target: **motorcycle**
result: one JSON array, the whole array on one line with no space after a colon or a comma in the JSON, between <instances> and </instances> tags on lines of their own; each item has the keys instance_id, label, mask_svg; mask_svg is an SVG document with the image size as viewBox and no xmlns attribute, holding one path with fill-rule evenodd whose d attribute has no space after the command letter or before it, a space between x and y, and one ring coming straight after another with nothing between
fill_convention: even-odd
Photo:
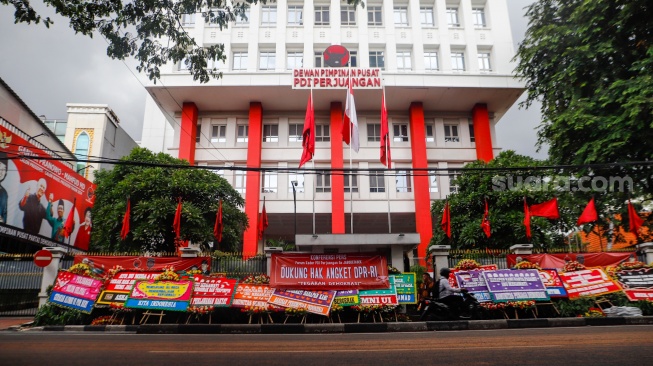
<instances>
[{"instance_id":1,"label":"motorcycle","mask_svg":"<svg viewBox=\"0 0 653 366\"><path fill-rule=\"evenodd\" d=\"M425 298L419 318L419 321L436 320L436 321L449 320L472 319L483 319L482 311L483 309L478 301L473 294L465 291L461 293L463 299L459 311L440 301L430 298Z\"/></svg>"}]
</instances>

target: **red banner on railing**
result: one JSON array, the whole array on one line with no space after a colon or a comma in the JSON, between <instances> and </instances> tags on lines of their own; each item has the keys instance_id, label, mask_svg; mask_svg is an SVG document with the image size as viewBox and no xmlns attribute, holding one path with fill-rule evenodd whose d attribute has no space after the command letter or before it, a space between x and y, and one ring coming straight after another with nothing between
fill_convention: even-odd
<instances>
[{"instance_id":1,"label":"red banner on railing","mask_svg":"<svg viewBox=\"0 0 653 366\"><path fill-rule=\"evenodd\" d=\"M270 286L274 288L288 289L327 290L370 289L389 289L389 281L386 258L377 254L346 253L330 254L275 254L271 255L271 263Z\"/></svg>"},{"instance_id":2,"label":"red banner on railing","mask_svg":"<svg viewBox=\"0 0 653 366\"><path fill-rule=\"evenodd\" d=\"M166 267L172 266L176 272L194 269L200 270L204 273L210 273L211 257L205 257L186 258L174 257L152 257L130 256L99 256L77 255L74 260L74 264L81 263L87 263L97 275L102 275L106 271L119 266L124 270L162 271Z\"/></svg>"}]
</instances>

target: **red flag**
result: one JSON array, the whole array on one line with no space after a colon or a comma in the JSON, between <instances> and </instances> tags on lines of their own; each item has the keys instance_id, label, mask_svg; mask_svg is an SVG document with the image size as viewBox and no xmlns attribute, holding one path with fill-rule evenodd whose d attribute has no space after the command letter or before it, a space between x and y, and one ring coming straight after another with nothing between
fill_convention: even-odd
<instances>
[{"instance_id":1,"label":"red flag","mask_svg":"<svg viewBox=\"0 0 653 366\"><path fill-rule=\"evenodd\" d=\"M590 201L588 203L581 215L578 219L577 224L577 226L587 223L590 223L598 220L598 215L596 209L594 198L592 197Z\"/></svg>"},{"instance_id":2,"label":"red flag","mask_svg":"<svg viewBox=\"0 0 653 366\"><path fill-rule=\"evenodd\" d=\"M130 230L130 201L128 198L126 210L123 218L121 234L120 235L122 240L125 240Z\"/></svg>"},{"instance_id":3,"label":"red flag","mask_svg":"<svg viewBox=\"0 0 653 366\"><path fill-rule=\"evenodd\" d=\"M489 212L487 200L485 200L485 209L483 219L481 225L481 227L487 238L490 238L491 234L491 230L489 218Z\"/></svg>"},{"instance_id":4,"label":"red flag","mask_svg":"<svg viewBox=\"0 0 653 366\"><path fill-rule=\"evenodd\" d=\"M629 199L628 204L629 227L630 232L634 233L637 237L639 234L639 230L642 225L643 225L644 221L642 218L640 218L636 211Z\"/></svg>"},{"instance_id":5,"label":"red flag","mask_svg":"<svg viewBox=\"0 0 653 366\"><path fill-rule=\"evenodd\" d=\"M531 205L530 208L530 216L544 217L548 219L559 219L560 217L558 209L557 197L550 200L539 204Z\"/></svg>"},{"instance_id":6,"label":"red flag","mask_svg":"<svg viewBox=\"0 0 653 366\"><path fill-rule=\"evenodd\" d=\"M443 231L444 231L448 238L451 238L451 227L450 208L448 202L446 202L445 205L443 212L441 223L441 227Z\"/></svg>"},{"instance_id":7,"label":"red flag","mask_svg":"<svg viewBox=\"0 0 653 366\"><path fill-rule=\"evenodd\" d=\"M524 215L525 215L523 223L525 227L527 240L528 238L529 242L531 238L531 224L530 226L531 220L531 215L525 196L524 198Z\"/></svg>"},{"instance_id":8,"label":"red flag","mask_svg":"<svg viewBox=\"0 0 653 366\"><path fill-rule=\"evenodd\" d=\"M262 209L261 213L259 217L258 228L258 235L259 239L263 239L264 233L269 224L265 206L265 200L264 200Z\"/></svg>"},{"instance_id":9,"label":"red flag","mask_svg":"<svg viewBox=\"0 0 653 366\"><path fill-rule=\"evenodd\" d=\"M385 101L385 94L383 91L382 98L381 121L381 130L380 153L380 160L389 170L391 167L391 163L390 140L388 125L388 118L387 109Z\"/></svg>"},{"instance_id":10,"label":"red flag","mask_svg":"<svg viewBox=\"0 0 653 366\"><path fill-rule=\"evenodd\" d=\"M218 242L221 242L223 229L224 228L223 221L222 204L222 200L220 200L219 203L219 208L216 215L216 221L214 227L214 236Z\"/></svg>"},{"instance_id":11,"label":"red flag","mask_svg":"<svg viewBox=\"0 0 653 366\"><path fill-rule=\"evenodd\" d=\"M343 133L343 140L346 144L350 145L355 152L359 152L359 145L358 126L357 117L354 98L353 91L352 87L350 82L346 98L346 103L345 110L342 133Z\"/></svg>"},{"instance_id":12,"label":"red flag","mask_svg":"<svg viewBox=\"0 0 653 366\"><path fill-rule=\"evenodd\" d=\"M307 162L313 158L315 150L315 123L314 110L312 98L312 89L308 100L308 101L302 138L303 153L299 165L299 169Z\"/></svg>"},{"instance_id":13,"label":"red flag","mask_svg":"<svg viewBox=\"0 0 653 366\"><path fill-rule=\"evenodd\" d=\"M69 238L72 233L74 229L74 216L76 201L76 197L73 202L73 205L70 211L63 228L64 237Z\"/></svg>"},{"instance_id":14,"label":"red flag","mask_svg":"<svg viewBox=\"0 0 653 366\"><path fill-rule=\"evenodd\" d=\"M182 204L181 197L178 198L178 203L175 214L173 224L173 228L175 232L175 238L178 239L180 238L180 226L181 220Z\"/></svg>"}]
</instances>

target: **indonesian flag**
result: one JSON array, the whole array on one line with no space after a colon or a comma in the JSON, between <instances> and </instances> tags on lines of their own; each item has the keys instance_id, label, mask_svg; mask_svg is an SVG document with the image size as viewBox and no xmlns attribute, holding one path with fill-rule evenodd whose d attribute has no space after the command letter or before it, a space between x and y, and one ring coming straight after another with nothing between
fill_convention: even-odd
<instances>
[{"instance_id":1,"label":"indonesian flag","mask_svg":"<svg viewBox=\"0 0 653 366\"><path fill-rule=\"evenodd\" d=\"M358 125L355 106L353 91L352 87L350 82L347 94L346 101L345 113L342 132L343 134L343 140L346 144L350 145L355 152L359 152L359 146Z\"/></svg>"},{"instance_id":2,"label":"indonesian flag","mask_svg":"<svg viewBox=\"0 0 653 366\"><path fill-rule=\"evenodd\" d=\"M485 200L485 209L483 219L481 225L481 227L487 238L490 238L491 234L491 230L489 218L489 212L487 200Z\"/></svg>"},{"instance_id":3,"label":"indonesian flag","mask_svg":"<svg viewBox=\"0 0 653 366\"><path fill-rule=\"evenodd\" d=\"M560 217L558 208L557 197L539 204L535 204L530 206L530 216L544 217L548 219L559 219Z\"/></svg>"},{"instance_id":4,"label":"indonesian flag","mask_svg":"<svg viewBox=\"0 0 653 366\"><path fill-rule=\"evenodd\" d=\"M303 151L301 159L299 165L299 169L307 162L311 160L314 155L315 149L315 123L314 110L312 98L312 89L308 100L308 101L303 132L302 137L302 141Z\"/></svg>"},{"instance_id":5,"label":"indonesian flag","mask_svg":"<svg viewBox=\"0 0 653 366\"><path fill-rule=\"evenodd\" d=\"M125 240L130 230L130 201L128 198L126 210L123 219L122 224L122 228L120 236L122 240Z\"/></svg>"},{"instance_id":6,"label":"indonesian flag","mask_svg":"<svg viewBox=\"0 0 653 366\"><path fill-rule=\"evenodd\" d=\"M261 213L259 217L258 228L258 235L259 239L263 239L264 235L264 233L269 224L265 206L265 198L263 204L263 205Z\"/></svg>"},{"instance_id":7,"label":"indonesian flag","mask_svg":"<svg viewBox=\"0 0 653 366\"><path fill-rule=\"evenodd\" d=\"M445 205L443 212L441 223L441 227L442 229L445 233L448 238L451 238L451 227L450 208L448 202L446 202Z\"/></svg>"},{"instance_id":8,"label":"indonesian flag","mask_svg":"<svg viewBox=\"0 0 653 366\"><path fill-rule=\"evenodd\" d=\"M629 199L628 204L629 229L629 230L637 236L639 236L639 230L642 225L643 225L644 221L642 218L641 219L634 208Z\"/></svg>"},{"instance_id":9,"label":"indonesian flag","mask_svg":"<svg viewBox=\"0 0 653 366\"><path fill-rule=\"evenodd\" d=\"M391 163L390 140L388 125L388 117L386 105L385 100L385 93L383 92L382 96L381 119L381 130L380 153L380 160L389 170L391 167Z\"/></svg>"},{"instance_id":10,"label":"indonesian flag","mask_svg":"<svg viewBox=\"0 0 653 366\"><path fill-rule=\"evenodd\" d=\"M63 231L65 238L69 238L72 233L74 229L74 216L76 201L76 197L73 202L73 205L63 227Z\"/></svg>"},{"instance_id":11,"label":"indonesian flag","mask_svg":"<svg viewBox=\"0 0 653 366\"><path fill-rule=\"evenodd\" d=\"M175 214L173 224L173 228L175 232L175 239L179 239L180 237L180 226L181 220L182 204L181 197L178 198L178 203Z\"/></svg>"},{"instance_id":12,"label":"indonesian flag","mask_svg":"<svg viewBox=\"0 0 653 366\"><path fill-rule=\"evenodd\" d=\"M579 226L586 223L590 223L598 220L598 216L595 204L594 196L590 200L581 215L578 219L577 224L577 226Z\"/></svg>"},{"instance_id":13,"label":"indonesian flag","mask_svg":"<svg viewBox=\"0 0 653 366\"><path fill-rule=\"evenodd\" d=\"M524 219L523 223L525 227L526 235L527 238L530 242L531 236L531 215L525 196L524 198Z\"/></svg>"},{"instance_id":14,"label":"indonesian flag","mask_svg":"<svg viewBox=\"0 0 653 366\"><path fill-rule=\"evenodd\" d=\"M214 227L214 236L218 242L221 242L223 229L224 227L223 222L222 201L221 199L219 202L219 207L216 216L216 221Z\"/></svg>"}]
</instances>

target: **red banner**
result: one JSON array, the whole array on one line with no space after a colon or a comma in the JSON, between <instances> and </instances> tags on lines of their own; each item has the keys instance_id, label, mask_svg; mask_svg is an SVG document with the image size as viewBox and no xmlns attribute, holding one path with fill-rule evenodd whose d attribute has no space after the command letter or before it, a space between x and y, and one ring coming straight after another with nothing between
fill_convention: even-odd
<instances>
[{"instance_id":1,"label":"red banner","mask_svg":"<svg viewBox=\"0 0 653 366\"><path fill-rule=\"evenodd\" d=\"M95 185L80 175L66 164L57 160L21 137L0 125L0 162L6 169L4 174L0 173L0 234L31 241L44 246L72 247L84 251L88 250L92 225L91 209L94 202ZM69 215L73 215L73 230L68 236L64 235L64 225Z\"/></svg>"},{"instance_id":2,"label":"red banner","mask_svg":"<svg viewBox=\"0 0 653 366\"><path fill-rule=\"evenodd\" d=\"M224 277L212 277L201 275L194 275L194 287L193 296L191 302L191 306L215 306L213 307L228 306L231 304L235 291L238 280Z\"/></svg>"},{"instance_id":3,"label":"red banner","mask_svg":"<svg viewBox=\"0 0 653 366\"><path fill-rule=\"evenodd\" d=\"M506 255L508 267L512 268L516 263L518 258L525 260L538 265L542 268L562 269L567 261L577 261L583 264L587 267L598 267L615 266L625 261L636 260L636 253L605 253L567 253L545 254L533 254L529 255L513 254Z\"/></svg>"},{"instance_id":4,"label":"red banner","mask_svg":"<svg viewBox=\"0 0 653 366\"><path fill-rule=\"evenodd\" d=\"M271 263L270 286L274 288L288 289L325 290L370 289L389 289L389 281L386 258L377 254L345 253L333 254L280 254L274 253L271 257Z\"/></svg>"},{"instance_id":5,"label":"red banner","mask_svg":"<svg viewBox=\"0 0 653 366\"><path fill-rule=\"evenodd\" d=\"M172 266L176 272L185 271L197 268L207 275L210 271L211 257L184 258L176 257L150 257L128 256L95 256L77 255L74 259L74 264L81 263L85 263L91 266L92 270L101 276L106 271L119 266L126 270L163 271L164 267L168 267Z\"/></svg>"},{"instance_id":6,"label":"red banner","mask_svg":"<svg viewBox=\"0 0 653 366\"><path fill-rule=\"evenodd\" d=\"M560 273L559 276L562 281L564 286L567 291L569 299L576 299L582 297L598 296L623 290L618 284L609 278L607 274L600 268L593 268L584 270Z\"/></svg>"},{"instance_id":7,"label":"red banner","mask_svg":"<svg viewBox=\"0 0 653 366\"><path fill-rule=\"evenodd\" d=\"M251 307L260 307L264 308L268 307L268 301L274 290L267 285L240 284L237 286L232 305L232 307L240 308Z\"/></svg>"},{"instance_id":8,"label":"red banner","mask_svg":"<svg viewBox=\"0 0 653 366\"><path fill-rule=\"evenodd\" d=\"M320 291L298 290L291 290L287 291L275 289L268 301L269 303L283 307L298 309L304 309L308 312L319 315L328 316L330 311L331 305L335 296L335 291Z\"/></svg>"}]
</instances>

